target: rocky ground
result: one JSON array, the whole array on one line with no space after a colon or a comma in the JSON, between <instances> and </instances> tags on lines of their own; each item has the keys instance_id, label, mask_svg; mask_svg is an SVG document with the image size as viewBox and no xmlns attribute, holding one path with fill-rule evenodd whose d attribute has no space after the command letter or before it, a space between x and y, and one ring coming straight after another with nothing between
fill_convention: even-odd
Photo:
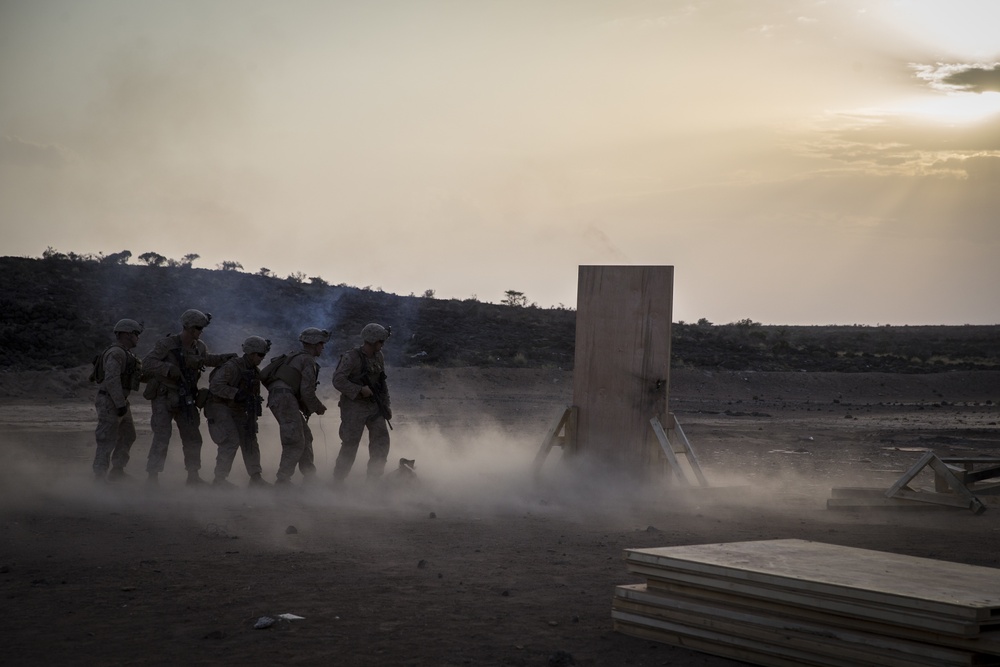
<instances>
[{"instance_id":1,"label":"rocky ground","mask_svg":"<svg viewBox=\"0 0 1000 667\"><path fill-rule=\"evenodd\" d=\"M140 481L102 488L90 481L94 418L86 367L61 371L0 374L0 441L6 464L0 474L0 590L7 613L2 627L4 664L70 664L611 665L736 665L733 661L621 635L611 630L611 598L614 585L641 581L625 572L621 554L627 548L781 538L800 538L1000 568L994 540L1000 527L1000 507L978 515L964 510L832 511L824 506L833 486L889 486L928 448L942 455L1000 456L1000 373L962 372L921 375L675 371L670 401L712 485L709 489L684 488L661 481L642 487L550 456L537 480L530 465L546 432L572 400L571 375L566 371L522 369L397 369L391 377L396 415L392 456L416 459L417 484L390 474L380 485L366 485L358 476L343 494L319 485L284 495L185 489L178 442L173 443L160 490L153 494ZM321 478L327 480L338 445L335 411L312 421ZM149 443L148 403L134 406L139 432L129 471L140 477ZM276 429L265 414L261 436L265 475L273 478L278 456ZM258 619L285 613L304 617L255 630ZM215 447L206 442L202 463L210 469ZM232 480L247 480L238 460Z\"/></svg>"}]
</instances>

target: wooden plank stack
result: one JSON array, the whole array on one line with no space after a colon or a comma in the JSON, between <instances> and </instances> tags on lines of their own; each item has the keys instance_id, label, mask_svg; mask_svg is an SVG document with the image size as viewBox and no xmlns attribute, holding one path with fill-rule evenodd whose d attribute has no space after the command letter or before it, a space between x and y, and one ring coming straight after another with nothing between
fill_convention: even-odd
<instances>
[{"instance_id":1,"label":"wooden plank stack","mask_svg":"<svg viewBox=\"0 0 1000 667\"><path fill-rule=\"evenodd\" d=\"M925 667L1000 665L1000 570L794 539L625 550L626 570L644 576L647 583L617 586L611 612L616 630L631 635L765 666L813 665L828 667Z\"/></svg>"}]
</instances>

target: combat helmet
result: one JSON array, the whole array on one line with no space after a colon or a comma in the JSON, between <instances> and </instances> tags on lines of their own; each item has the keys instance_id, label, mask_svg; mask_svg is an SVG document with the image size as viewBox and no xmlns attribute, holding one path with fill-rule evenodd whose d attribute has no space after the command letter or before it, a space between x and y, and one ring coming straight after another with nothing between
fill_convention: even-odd
<instances>
[{"instance_id":1,"label":"combat helmet","mask_svg":"<svg viewBox=\"0 0 1000 667\"><path fill-rule=\"evenodd\" d=\"M129 319L121 319L114 325L113 332L116 333L130 333L134 332L138 333L142 333L143 329L143 325L135 320Z\"/></svg>"},{"instance_id":2,"label":"combat helmet","mask_svg":"<svg viewBox=\"0 0 1000 667\"><path fill-rule=\"evenodd\" d=\"M271 341L258 336L250 336L243 341L242 345L242 349L245 354L249 354L254 353L262 355L266 355L271 347Z\"/></svg>"},{"instance_id":3,"label":"combat helmet","mask_svg":"<svg viewBox=\"0 0 1000 667\"><path fill-rule=\"evenodd\" d=\"M182 314L180 319L183 328L202 327L208 326L212 317L211 313L204 313L195 309L189 309Z\"/></svg>"},{"instance_id":4,"label":"combat helmet","mask_svg":"<svg viewBox=\"0 0 1000 667\"><path fill-rule=\"evenodd\" d=\"M330 331L320 329L313 327L309 327L302 331L299 337L299 341L307 344L326 343L330 337Z\"/></svg>"},{"instance_id":5,"label":"combat helmet","mask_svg":"<svg viewBox=\"0 0 1000 667\"><path fill-rule=\"evenodd\" d=\"M389 336L389 331L381 325L376 323L369 323L361 330L361 337L364 342L367 343L373 344L380 341L385 341Z\"/></svg>"}]
</instances>

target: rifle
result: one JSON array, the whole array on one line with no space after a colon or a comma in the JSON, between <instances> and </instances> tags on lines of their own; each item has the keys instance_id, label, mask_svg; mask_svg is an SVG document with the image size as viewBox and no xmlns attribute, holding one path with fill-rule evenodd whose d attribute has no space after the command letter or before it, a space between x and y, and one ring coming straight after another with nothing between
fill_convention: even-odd
<instances>
[{"instance_id":1,"label":"rifle","mask_svg":"<svg viewBox=\"0 0 1000 667\"><path fill-rule=\"evenodd\" d=\"M385 390L385 374L382 373L378 383L377 387L368 386L379 410L379 414L385 419L390 430L393 429L389 416L389 412L385 405L383 398L383 393Z\"/></svg>"},{"instance_id":2,"label":"rifle","mask_svg":"<svg viewBox=\"0 0 1000 667\"><path fill-rule=\"evenodd\" d=\"M178 359L178 366L182 377L178 383L178 392L180 400L180 405L184 411L186 416L189 420L193 420L197 413L196 400L197 388L197 371L188 367L181 347L172 349Z\"/></svg>"},{"instance_id":3,"label":"rifle","mask_svg":"<svg viewBox=\"0 0 1000 667\"><path fill-rule=\"evenodd\" d=\"M245 419L244 426L249 438L258 433L258 419L262 414L262 406L263 400L261 396L253 391L255 379L259 381L259 375L256 368L250 367L242 373L239 390L236 397L245 413Z\"/></svg>"}]
</instances>

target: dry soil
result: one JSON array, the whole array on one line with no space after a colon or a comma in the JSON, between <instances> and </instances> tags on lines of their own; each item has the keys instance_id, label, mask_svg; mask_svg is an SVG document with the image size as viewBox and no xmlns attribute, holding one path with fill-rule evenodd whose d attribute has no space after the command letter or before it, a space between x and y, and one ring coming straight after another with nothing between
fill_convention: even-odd
<instances>
[{"instance_id":1,"label":"dry soil","mask_svg":"<svg viewBox=\"0 0 1000 667\"><path fill-rule=\"evenodd\" d=\"M0 663L11 665L243 664L366 665L737 665L730 660L617 634L609 618L614 585L642 581L625 572L621 554L627 548L782 538L798 538L1000 568L996 546L1000 507L978 515L959 509L836 511L825 509L832 486L889 486L929 448L941 455L1000 455L1000 372L899 375L676 371L672 380L671 405L694 447L712 488L692 489L658 479L641 487L601 469L573 465L554 450L536 481L530 467L545 434L572 400L570 373L544 370L398 370L390 378L395 416L390 459L416 459L416 484L391 474L377 485L363 482L364 452L345 492L337 493L322 483L287 493L187 489L176 435L159 490L150 491L141 480L149 443L148 404L139 398L134 407L139 433L128 470L136 480L109 486L92 482L94 395L80 370L0 375L0 593L4 602ZM312 420L320 479L327 480L338 448L335 398L326 393L331 412ZM265 413L260 437L266 476L272 479L279 455L274 421ZM215 452L204 426L203 473L210 474ZM302 616L255 630L258 619L282 614ZM238 458L231 480L245 486L247 477Z\"/></svg>"}]
</instances>

